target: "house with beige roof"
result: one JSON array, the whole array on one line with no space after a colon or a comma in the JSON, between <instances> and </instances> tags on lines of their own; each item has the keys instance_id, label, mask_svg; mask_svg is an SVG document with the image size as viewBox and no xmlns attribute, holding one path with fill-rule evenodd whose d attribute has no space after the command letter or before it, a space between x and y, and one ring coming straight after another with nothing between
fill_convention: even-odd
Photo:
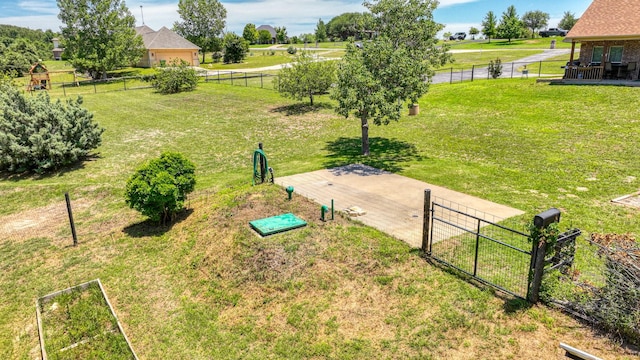
<instances>
[{"instance_id":1,"label":"house with beige roof","mask_svg":"<svg viewBox=\"0 0 640 360\"><path fill-rule=\"evenodd\" d=\"M145 25L136 28L137 34L141 36L146 50L143 56L137 65L140 67L154 67L169 64L172 60L181 59L185 61L192 66L199 66L200 64L198 55L199 47L164 26L160 30L156 31Z\"/></svg>"},{"instance_id":2,"label":"house with beige roof","mask_svg":"<svg viewBox=\"0 0 640 360\"><path fill-rule=\"evenodd\" d=\"M579 65L568 66L564 78L580 80L600 80L604 79L619 80L638 80L638 66L640 62L640 0L594 0L567 35L564 41L573 43L570 58L570 64L579 61ZM574 53L577 43L581 44L579 56Z\"/></svg>"}]
</instances>

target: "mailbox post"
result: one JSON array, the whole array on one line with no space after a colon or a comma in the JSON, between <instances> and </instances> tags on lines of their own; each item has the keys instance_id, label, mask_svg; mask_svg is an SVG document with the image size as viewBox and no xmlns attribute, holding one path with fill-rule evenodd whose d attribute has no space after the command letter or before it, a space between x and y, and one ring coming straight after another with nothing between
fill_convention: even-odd
<instances>
[{"instance_id":1,"label":"mailbox post","mask_svg":"<svg viewBox=\"0 0 640 360\"><path fill-rule=\"evenodd\" d=\"M537 303L539 299L539 292L544 272L546 250L547 242L538 241L538 239L533 239L532 258L532 278L528 295L528 300L533 303ZM561 213L558 209L552 208L535 216L533 221L536 228L540 229L544 229L553 223L559 222Z\"/></svg>"}]
</instances>

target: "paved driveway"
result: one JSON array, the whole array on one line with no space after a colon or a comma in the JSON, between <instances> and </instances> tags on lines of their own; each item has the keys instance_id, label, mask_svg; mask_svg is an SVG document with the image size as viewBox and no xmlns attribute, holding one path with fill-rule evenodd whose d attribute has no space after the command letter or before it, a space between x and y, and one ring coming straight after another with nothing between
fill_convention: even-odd
<instances>
[{"instance_id":1,"label":"paved driveway","mask_svg":"<svg viewBox=\"0 0 640 360\"><path fill-rule=\"evenodd\" d=\"M421 247L422 238L424 189L431 189L433 196L477 210L479 214L489 214L495 217L504 219L523 214L522 211L444 188L360 164L346 166L283 177L276 177L275 182L282 186L293 186L296 194L305 196L322 205L330 206L332 198L336 210L340 211L356 206L364 210L366 214L355 218L363 223L378 229L406 242L415 249Z\"/></svg>"}]
</instances>

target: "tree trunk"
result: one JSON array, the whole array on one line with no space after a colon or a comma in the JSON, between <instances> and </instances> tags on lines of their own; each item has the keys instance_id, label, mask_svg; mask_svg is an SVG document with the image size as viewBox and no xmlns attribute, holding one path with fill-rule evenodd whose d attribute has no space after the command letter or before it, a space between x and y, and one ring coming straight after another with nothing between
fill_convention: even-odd
<instances>
[{"instance_id":1,"label":"tree trunk","mask_svg":"<svg viewBox=\"0 0 640 360\"><path fill-rule=\"evenodd\" d=\"M309 93L310 101L310 105L313 106L314 104L313 93L311 92Z\"/></svg>"},{"instance_id":2,"label":"tree trunk","mask_svg":"<svg viewBox=\"0 0 640 360\"><path fill-rule=\"evenodd\" d=\"M362 155L367 156L371 155L370 154L369 144L368 127L368 120L367 118L364 114L361 118L362 136Z\"/></svg>"},{"instance_id":3,"label":"tree trunk","mask_svg":"<svg viewBox=\"0 0 640 360\"><path fill-rule=\"evenodd\" d=\"M203 51L203 57L202 64L206 63L205 62L206 53L207 52ZM213 59L213 54L212 57Z\"/></svg>"}]
</instances>

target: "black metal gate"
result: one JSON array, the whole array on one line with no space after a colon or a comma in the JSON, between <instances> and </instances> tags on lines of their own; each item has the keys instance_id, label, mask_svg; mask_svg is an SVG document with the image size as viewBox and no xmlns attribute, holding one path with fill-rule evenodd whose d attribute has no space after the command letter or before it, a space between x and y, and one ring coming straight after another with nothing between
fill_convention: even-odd
<instances>
[{"instance_id":1,"label":"black metal gate","mask_svg":"<svg viewBox=\"0 0 640 360\"><path fill-rule=\"evenodd\" d=\"M528 234L507 227L498 223L499 219L487 214L436 198L431 204L429 212L431 221L425 225L429 229L427 255L439 262L465 273L484 283L526 300L529 287L529 273L532 266L532 251L524 249L533 247L528 240Z\"/></svg>"}]
</instances>

